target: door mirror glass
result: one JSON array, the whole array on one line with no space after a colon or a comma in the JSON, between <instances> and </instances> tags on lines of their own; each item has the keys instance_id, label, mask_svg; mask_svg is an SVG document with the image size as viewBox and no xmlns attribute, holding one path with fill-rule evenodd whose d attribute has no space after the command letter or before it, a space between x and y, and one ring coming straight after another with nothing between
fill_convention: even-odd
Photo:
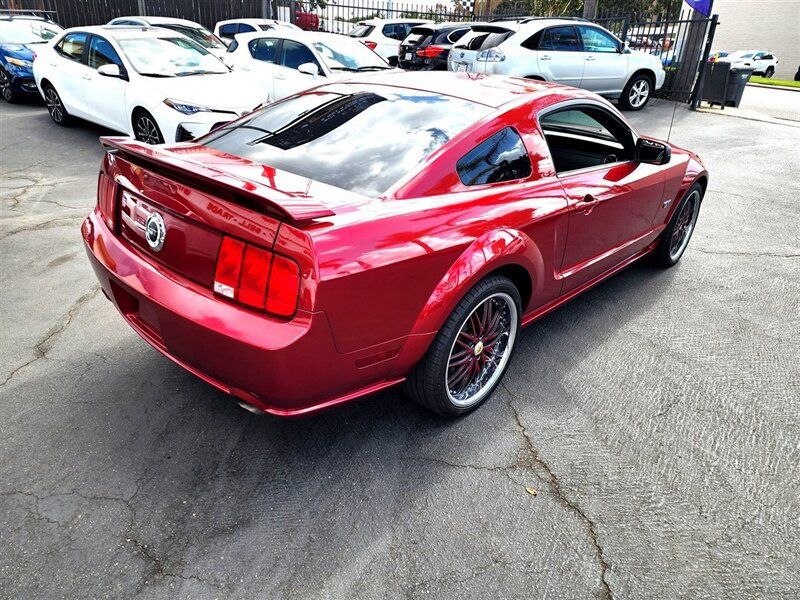
<instances>
[{"instance_id":1,"label":"door mirror glass","mask_svg":"<svg viewBox=\"0 0 800 600\"><path fill-rule=\"evenodd\" d=\"M317 65L313 63L304 63L298 66L298 71L308 75L315 76L319 75L319 69Z\"/></svg>"},{"instance_id":2,"label":"door mirror glass","mask_svg":"<svg viewBox=\"0 0 800 600\"><path fill-rule=\"evenodd\" d=\"M106 64L98 67L97 70L98 74L103 76L121 78L121 72L119 66L116 64Z\"/></svg>"},{"instance_id":3,"label":"door mirror glass","mask_svg":"<svg viewBox=\"0 0 800 600\"><path fill-rule=\"evenodd\" d=\"M643 138L641 138L637 141L636 148L636 160L643 163L659 165L667 164L670 160L671 156L671 150L669 145L667 144Z\"/></svg>"}]
</instances>

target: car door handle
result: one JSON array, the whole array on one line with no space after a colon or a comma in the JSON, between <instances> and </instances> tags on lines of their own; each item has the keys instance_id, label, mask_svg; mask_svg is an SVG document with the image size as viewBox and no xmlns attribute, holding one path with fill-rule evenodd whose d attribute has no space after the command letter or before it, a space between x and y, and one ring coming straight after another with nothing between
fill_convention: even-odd
<instances>
[{"instance_id":1,"label":"car door handle","mask_svg":"<svg viewBox=\"0 0 800 600\"><path fill-rule=\"evenodd\" d=\"M82 75L82 79L86 80L90 80L92 79L91 75L87 75Z\"/></svg>"},{"instance_id":2,"label":"car door handle","mask_svg":"<svg viewBox=\"0 0 800 600\"><path fill-rule=\"evenodd\" d=\"M285 80L286 78L286 76L284 74L278 73L276 75L275 73L275 78L281 80Z\"/></svg>"},{"instance_id":3,"label":"car door handle","mask_svg":"<svg viewBox=\"0 0 800 600\"><path fill-rule=\"evenodd\" d=\"M587 194L582 201L576 202L574 205L574 210L577 211L584 212L584 214L589 214L600 201L600 200L596 198L590 194Z\"/></svg>"},{"instance_id":4,"label":"car door handle","mask_svg":"<svg viewBox=\"0 0 800 600\"><path fill-rule=\"evenodd\" d=\"M542 60L547 61L551 60L551 57L548 55L544 55L539 58Z\"/></svg>"},{"instance_id":5,"label":"car door handle","mask_svg":"<svg viewBox=\"0 0 800 600\"><path fill-rule=\"evenodd\" d=\"M588 61L594 61L596 60L595 57L591 56L587 56L585 60Z\"/></svg>"}]
</instances>

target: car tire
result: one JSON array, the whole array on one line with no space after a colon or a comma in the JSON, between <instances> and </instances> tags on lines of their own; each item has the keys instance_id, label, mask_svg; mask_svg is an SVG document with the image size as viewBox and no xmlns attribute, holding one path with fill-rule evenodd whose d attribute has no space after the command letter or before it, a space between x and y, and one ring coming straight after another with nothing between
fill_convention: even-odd
<instances>
[{"instance_id":1,"label":"car tire","mask_svg":"<svg viewBox=\"0 0 800 600\"><path fill-rule=\"evenodd\" d=\"M164 139L160 129L155 119L149 111L142 109L138 109L133 112L132 120L134 135L136 140L149 144L160 144L164 143Z\"/></svg>"},{"instance_id":2,"label":"car tire","mask_svg":"<svg viewBox=\"0 0 800 600\"><path fill-rule=\"evenodd\" d=\"M19 94L13 87L11 78L4 69L0 68L0 95L7 103L16 103L19 99Z\"/></svg>"},{"instance_id":3,"label":"car tire","mask_svg":"<svg viewBox=\"0 0 800 600\"><path fill-rule=\"evenodd\" d=\"M653 83L650 77L642 72L633 76L626 84L618 101L619 106L624 110L631 111L637 111L643 109L648 103L652 95L653 89Z\"/></svg>"},{"instance_id":4,"label":"car tire","mask_svg":"<svg viewBox=\"0 0 800 600\"><path fill-rule=\"evenodd\" d=\"M51 83L47 83L43 85L44 99L49 114L51 118L57 125L65 127L70 125L72 119L65 107L58 93Z\"/></svg>"},{"instance_id":5,"label":"car tire","mask_svg":"<svg viewBox=\"0 0 800 600\"><path fill-rule=\"evenodd\" d=\"M434 339L424 357L408 378L405 385L406 393L418 403L441 416L457 417L467 414L482 404L499 384L508 365L520 327L521 315L521 298L518 290L508 277L493 275L482 280L467 292L454 309Z\"/></svg>"},{"instance_id":6,"label":"car tire","mask_svg":"<svg viewBox=\"0 0 800 600\"><path fill-rule=\"evenodd\" d=\"M695 183L687 191L662 234L654 253L654 260L657 265L666 268L671 267L678 263L685 251L695 228L703 195L703 188L699 183Z\"/></svg>"},{"instance_id":7,"label":"car tire","mask_svg":"<svg viewBox=\"0 0 800 600\"><path fill-rule=\"evenodd\" d=\"M774 67L771 66L766 69L764 76L767 78L772 78L774 74L775 71Z\"/></svg>"}]
</instances>

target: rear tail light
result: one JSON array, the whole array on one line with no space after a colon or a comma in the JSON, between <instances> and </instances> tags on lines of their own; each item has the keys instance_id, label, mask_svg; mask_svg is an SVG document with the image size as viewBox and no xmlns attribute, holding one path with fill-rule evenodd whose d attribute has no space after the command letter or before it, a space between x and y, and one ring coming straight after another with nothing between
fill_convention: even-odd
<instances>
[{"instance_id":1,"label":"rear tail light","mask_svg":"<svg viewBox=\"0 0 800 600\"><path fill-rule=\"evenodd\" d=\"M438 46L432 45L416 51L416 56L423 58L435 58L439 56L446 51L446 48Z\"/></svg>"},{"instance_id":2,"label":"rear tail light","mask_svg":"<svg viewBox=\"0 0 800 600\"><path fill-rule=\"evenodd\" d=\"M113 179L101 171L98 177L97 198L97 205L101 215L107 226L113 231L115 228L115 207L116 185Z\"/></svg>"},{"instance_id":3,"label":"rear tail light","mask_svg":"<svg viewBox=\"0 0 800 600\"><path fill-rule=\"evenodd\" d=\"M290 317L296 313L300 284L300 269L296 262L290 259L229 237L224 237L218 255L214 279L214 292L242 304L282 317Z\"/></svg>"},{"instance_id":4,"label":"rear tail light","mask_svg":"<svg viewBox=\"0 0 800 600\"><path fill-rule=\"evenodd\" d=\"M374 51L377 46L377 43L373 41L365 41L363 42L369 49Z\"/></svg>"}]
</instances>

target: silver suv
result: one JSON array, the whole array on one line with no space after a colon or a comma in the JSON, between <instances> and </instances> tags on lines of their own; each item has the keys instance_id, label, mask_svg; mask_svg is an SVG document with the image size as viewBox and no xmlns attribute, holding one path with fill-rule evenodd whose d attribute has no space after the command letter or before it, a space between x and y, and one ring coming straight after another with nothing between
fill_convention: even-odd
<instances>
[{"instance_id":1,"label":"silver suv","mask_svg":"<svg viewBox=\"0 0 800 600\"><path fill-rule=\"evenodd\" d=\"M477 25L451 49L448 60L448 70L510 75L559 83L590 90L600 95L618 100L621 107L627 110L640 110L647 104L653 93L664 84L665 73L659 57L648 54L631 51L617 38L605 29L591 22L577 19L530 18L517 21L506 21Z\"/></svg>"}]
</instances>

